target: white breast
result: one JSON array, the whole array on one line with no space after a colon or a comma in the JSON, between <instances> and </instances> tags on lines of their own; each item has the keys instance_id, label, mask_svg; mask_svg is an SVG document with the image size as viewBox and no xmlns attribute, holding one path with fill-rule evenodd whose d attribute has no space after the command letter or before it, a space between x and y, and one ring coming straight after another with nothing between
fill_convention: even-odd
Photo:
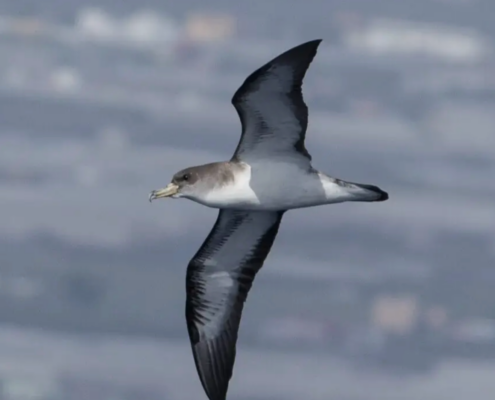
<instances>
[{"instance_id":1,"label":"white breast","mask_svg":"<svg viewBox=\"0 0 495 400\"><path fill-rule=\"evenodd\" d=\"M235 181L230 184L216 187L209 191L200 198L194 200L204 205L215 208L255 209L259 207L260 202L254 191L250 186L251 174L251 169L247 164L244 169L237 171Z\"/></svg>"}]
</instances>

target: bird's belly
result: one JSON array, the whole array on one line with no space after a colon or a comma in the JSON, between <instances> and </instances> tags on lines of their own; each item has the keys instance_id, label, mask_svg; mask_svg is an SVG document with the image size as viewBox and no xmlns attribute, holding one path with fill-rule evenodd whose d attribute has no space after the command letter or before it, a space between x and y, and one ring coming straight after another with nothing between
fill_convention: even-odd
<instances>
[{"instance_id":1,"label":"bird's belly","mask_svg":"<svg viewBox=\"0 0 495 400\"><path fill-rule=\"evenodd\" d=\"M264 191L258 194L259 204L257 208L261 210L285 210L309 207L324 204L326 201L324 194L321 192L321 188L304 186L285 185L283 186L274 187L272 191Z\"/></svg>"},{"instance_id":2,"label":"bird's belly","mask_svg":"<svg viewBox=\"0 0 495 400\"><path fill-rule=\"evenodd\" d=\"M314 206L327 203L327 199L320 180L316 176L312 177L299 173L278 175L275 180L273 174L267 175L254 175L247 179L237 182L233 185L226 186L210 192L206 197L199 202L207 206L215 208L265 211L272 210L284 210Z\"/></svg>"},{"instance_id":3,"label":"bird's belly","mask_svg":"<svg viewBox=\"0 0 495 400\"><path fill-rule=\"evenodd\" d=\"M226 209L241 209L246 210L259 209L260 201L252 189L247 185L241 185L237 184L232 186L228 186L214 190L209 193L203 198L194 200L208 207Z\"/></svg>"}]
</instances>

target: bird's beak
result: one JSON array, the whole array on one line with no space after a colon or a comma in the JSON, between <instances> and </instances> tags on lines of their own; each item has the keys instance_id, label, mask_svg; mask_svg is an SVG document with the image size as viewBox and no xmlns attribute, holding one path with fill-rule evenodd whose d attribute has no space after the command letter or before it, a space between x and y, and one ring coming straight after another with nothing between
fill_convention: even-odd
<instances>
[{"instance_id":1,"label":"bird's beak","mask_svg":"<svg viewBox=\"0 0 495 400\"><path fill-rule=\"evenodd\" d=\"M170 197L178 193L179 186L177 184L173 183L169 183L165 188L157 190L154 190L150 193L149 198L150 203L151 201L156 199Z\"/></svg>"}]
</instances>

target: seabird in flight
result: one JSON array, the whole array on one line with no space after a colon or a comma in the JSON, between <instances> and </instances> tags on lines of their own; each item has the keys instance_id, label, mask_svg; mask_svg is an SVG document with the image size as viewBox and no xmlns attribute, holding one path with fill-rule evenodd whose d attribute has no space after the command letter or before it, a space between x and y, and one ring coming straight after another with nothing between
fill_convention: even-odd
<instances>
[{"instance_id":1,"label":"seabird in flight","mask_svg":"<svg viewBox=\"0 0 495 400\"><path fill-rule=\"evenodd\" d=\"M185 198L209 207L219 209L217 220L205 241L189 263L186 276L186 321L196 367L203 387L209 400L225 400L235 361L238 332L243 306L254 279L271 249L284 214L288 210L344 202L380 202L388 199L388 194L375 185L354 183L334 178L311 167L311 157L304 144L308 120L308 109L303 99L302 84L306 72L316 53L321 39L304 43L281 54L248 76L232 98L232 103L238 113L242 126L242 134L234 154L230 160L186 168L176 173L165 188L151 192L149 199L170 198Z\"/></svg>"}]
</instances>

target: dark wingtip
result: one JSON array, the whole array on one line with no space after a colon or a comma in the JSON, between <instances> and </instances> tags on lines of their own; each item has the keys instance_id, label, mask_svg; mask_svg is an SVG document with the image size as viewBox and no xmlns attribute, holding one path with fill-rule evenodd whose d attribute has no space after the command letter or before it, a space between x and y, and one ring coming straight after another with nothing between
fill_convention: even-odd
<instances>
[{"instance_id":1,"label":"dark wingtip","mask_svg":"<svg viewBox=\"0 0 495 400\"><path fill-rule=\"evenodd\" d=\"M315 39L308 42L306 43L314 43L319 45L323 40L322 38L318 38L320 39Z\"/></svg>"},{"instance_id":2,"label":"dark wingtip","mask_svg":"<svg viewBox=\"0 0 495 400\"><path fill-rule=\"evenodd\" d=\"M311 45L317 47L318 47L320 43L321 43L323 39L319 38L321 39L316 39L305 42L296 47L308 46Z\"/></svg>"},{"instance_id":3,"label":"dark wingtip","mask_svg":"<svg viewBox=\"0 0 495 400\"><path fill-rule=\"evenodd\" d=\"M298 51L302 51L307 52L309 49L310 53L306 56L308 57L309 55L308 66L311 63L317 52L317 50L319 46L323 39L317 39L309 41L308 41L298 45L286 51L278 57L292 53L290 54L296 54L300 52Z\"/></svg>"}]
</instances>

